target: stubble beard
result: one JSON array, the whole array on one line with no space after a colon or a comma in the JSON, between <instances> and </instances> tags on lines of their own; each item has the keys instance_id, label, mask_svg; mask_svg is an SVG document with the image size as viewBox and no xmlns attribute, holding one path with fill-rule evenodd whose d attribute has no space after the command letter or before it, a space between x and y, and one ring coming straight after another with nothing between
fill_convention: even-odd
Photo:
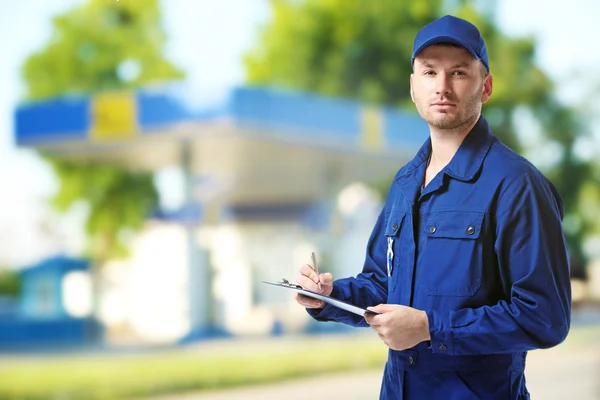
<instances>
[{"instance_id":1,"label":"stubble beard","mask_svg":"<svg viewBox=\"0 0 600 400\"><path fill-rule=\"evenodd\" d=\"M431 102L417 101L416 104L417 110L423 119L427 122L429 126L437 130L452 132L460 129L461 127L470 125L479 115L481 108L480 100L482 96L483 88L480 88L471 96L466 100L466 106L464 112L452 116L445 112L440 112L433 115L429 107ZM444 99L448 100L452 101L452 99Z\"/></svg>"}]
</instances>

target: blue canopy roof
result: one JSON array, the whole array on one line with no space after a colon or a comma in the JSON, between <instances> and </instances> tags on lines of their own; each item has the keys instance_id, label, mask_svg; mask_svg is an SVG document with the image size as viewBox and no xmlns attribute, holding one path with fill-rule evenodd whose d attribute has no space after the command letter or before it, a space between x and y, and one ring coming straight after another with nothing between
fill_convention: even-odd
<instances>
[{"instance_id":1,"label":"blue canopy roof","mask_svg":"<svg viewBox=\"0 0 600 400\"><path fill-rule=\"evenodd\" d=\"M416 114L390 108L375 108L353 101L319 96L315 94L260 87L241 87L232 91L226 104L210 110L192 109L182 97L167 90L142 90L135 92L101 93L93 96L72 96L22 104L15 110L15 138L18 145L32 147L78 142L90 144L118 139L135 139L158 131L163 132L173 126L184 123L204 123L225 118L233 122L236 126L272 130L283 137L291 131L328 137L342 144L359 144L389 151L393 149L420 146L428 134L427 124Z\"/></svg>"}]
</instances>

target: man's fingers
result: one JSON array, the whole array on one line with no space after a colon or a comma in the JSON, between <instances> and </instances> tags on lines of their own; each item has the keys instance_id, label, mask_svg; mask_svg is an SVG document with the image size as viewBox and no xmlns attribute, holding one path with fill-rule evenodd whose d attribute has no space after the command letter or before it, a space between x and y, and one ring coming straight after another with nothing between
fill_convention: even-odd
<instances>
[{"instance_id":1,"label":"man's fingers","mask_svg":"<svg viewBox=\"0 0 600 400\"><path fill-rule=\"evenodd\" d=\"M297 283L302 286L302 287L314 292L318 292L318 285L308 277L302 274L302 272L299 272L296 277L296 283Z\"/></svg>"},{"instance_id":2,"label":"man's fingers","mask_svg":"<svg viewBox=\"0 0 600 400\"><path fill-rule=\"evenodd\" d=\"M388 312L393 311L398 307L398 305L386 304L378 304L380 305L369 307L366 309L376 312L380 314L383 314Z\"/></svg>"},{"instance_id":3,"label":"man's fingers","mask_svg":"<svg viewBox=\"0 0 600 400\"><path fill-rule=\"evenodd\" d=\"M311 291L319 293L328 293L331 291L323 290L319 290L318 283L320 282L322 286L326 286L331 287L333 284L333 275L330 273L325 273L317 275L310 265L304 263L301 267L296 277L296 282L305 288Z\"/></svg>"},{"instance_id":4,"label":"man's fingers","mask_svg":"<svg viewBox=\"0 0 600 400\"><path fill-rule=\"evenodd\" d=\"M330 273L322 273L324 274L320 274L319 278L322 285L325 285L329 286L333 284L333 275Z\"/></svg>"},{"instance_id":5,"label":"man's fingers","mask_svg":"<svg viewBox=\"0 0 600 400\"><path fill-rule=\"evenodd\" d=\"M296 300L298 303L306 308L322 308L325 304L320 300L305 296L304 296L297 293L295 295Z\"/></svg>"},{"instance_id":6,"label":"man's fingers","mask_svg":"<svg viewBox=\"0 0 600 400\"><path fill-rule=\"evenodd\" d=\"M302 275L309 276L310 276L311 272L315 273L314 272L314 271L311 267L311 266L307 264L303 264L300 268L299 271Z\"/></svg>"},{"instance_id":7,"label":"man's fingers","mask_svg":"<svg viewBox=\"0 0 600 400\"><path fill-rule=\"evenodd\" d=\"M366 321L369 325L374 326L375 322L374 320L376 316L372 314L366 313L365 312L364 317Z\"/></svg>"},{"instance_id":8,"label":"man's fingers","mask_svg":"<svg viewBox=\"0 0 600 400\"><path fill-rule=\"evenodd\" d=\"M312 267L307 264L305 264L301 266L300 270L300 274L305 276L309 278L315 283L319 282L319 277Z\"/></svg>"}]
</instances>

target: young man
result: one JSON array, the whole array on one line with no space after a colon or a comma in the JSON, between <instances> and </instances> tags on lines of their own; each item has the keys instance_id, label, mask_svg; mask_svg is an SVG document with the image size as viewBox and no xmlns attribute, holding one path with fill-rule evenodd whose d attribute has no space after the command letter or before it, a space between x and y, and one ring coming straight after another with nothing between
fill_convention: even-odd
<instances>
[{"instance_id":1,"label":"young man","mask_svg":"<svg viewBox=\"0 0 600 400\"><path fill-rule=\"evenodd\" d=\"M413 73L410 77L412 100L430 128L430 137L411 161L400 169L391 186L383 209L369 239L363 271L358 276L334 281L331 274L316 275L309 265L301 266L296 282L310 290L319 292L317 282L323 284L320 292L378 312L363 318L310 298L298 296L297 300L317 320L333 320L357 326L371 326L390 349L380 395L381 399L407 400L436 399L529 399L524 376L526 352L533 349L552 347L562 342L569 332L571 299L568 255L561 224L564 211L562 200L553 185L529 162L504 145L494 136L480 110L492 94L493 83L485 44L477 28L467 21L446 15L424 27L416 36L413 51Z\"/></svg>"}]
</instances>

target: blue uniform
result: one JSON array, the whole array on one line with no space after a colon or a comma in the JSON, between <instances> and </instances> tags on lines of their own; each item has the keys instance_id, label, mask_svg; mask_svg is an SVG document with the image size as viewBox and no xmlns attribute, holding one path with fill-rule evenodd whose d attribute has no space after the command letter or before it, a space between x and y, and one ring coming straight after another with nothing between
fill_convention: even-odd
<instances>
[{"instance_id":1,"label":"blue uniform","mask_svg":"<svg viewBox=\"0 0 600 400\"><path fill-rule=\"evenodd\" d=\"M410 306L427 312L431 340L404 351L390 350L384 374L380 398L392 400L453 399L529 399L524 376L525 358L528 350L551 347L563 341L569 331L571 298L568 253L561 225L564 209L561 198L555 188L533 165L503 144L492 133L482 115L448 165L422 190L422 184L431 147L430 138L410 162L400 169L391 186L384 206L368 242L364 267L358 276L334 281L332 296L365 307L384 303ZM328 305L321 310L308 310L317 320L332 320L356 326L369 326L363 318Z\"/></svg>"}]
</instances>

